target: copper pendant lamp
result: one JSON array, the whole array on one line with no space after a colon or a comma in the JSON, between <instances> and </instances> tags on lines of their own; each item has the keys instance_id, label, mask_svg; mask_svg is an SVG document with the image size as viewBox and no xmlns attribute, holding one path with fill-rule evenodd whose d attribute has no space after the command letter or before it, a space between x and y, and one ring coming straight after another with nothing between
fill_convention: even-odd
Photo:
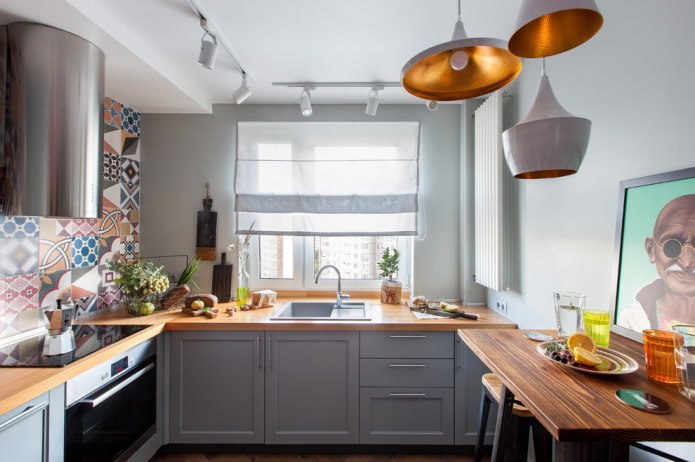
<instances>
[{"instance_id":1,"label":"copper pendant lamp","mask_svg":"<svg viewBox=\"0 0 695 462\"><path fill-rule=\"evenodd\" d=\"M531 179L554 178L570 175L578 171L587 150L592 122L588 119L575 117L564 109L556 99L545 71L544 63L537 93L531 108L524 118L514 126L503 132L502 138L506 161L514 177L520 179Z\"/></svg>"},{"instance_id":2,"label":"copper pendant lamp","mask_svg":"<svg viewBox=\"0 0 695 462\"><path fill-rule=\"evenodd\" d=\"M524 0L520 9L514 33L509 40L508 46L510 51L519 57L530 58L537 58L550 56L567 51L580 45L595 35L602 26L603 19L594 0Z\"/></svg>"},{"instance_id":3,"label":"copper pendant lamp","mask_svg":"<svg viewBox=\"0 0 695 462\"><path fill-rule=\"evenodd\" d=\"M513 81L520 74L522 67L521 60L507 50L507 45L503 40L492 38L468 38L461 21L460 4L459 0L458 9L458 17L451 40L431 47L414 56L403 67L401 73L402 85L408 92L422 99L433 101L450 101L470 99L487 94L503 87Z\"/></svg>"}]
</instances>

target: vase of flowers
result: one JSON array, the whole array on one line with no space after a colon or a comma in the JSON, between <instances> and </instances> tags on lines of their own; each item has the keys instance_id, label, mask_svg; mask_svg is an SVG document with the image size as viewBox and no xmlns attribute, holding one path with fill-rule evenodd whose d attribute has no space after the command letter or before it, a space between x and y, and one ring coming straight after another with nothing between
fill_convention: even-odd
<instances>
[{"instance_id":1,"label":"vase of flowers","mask_svg":"<svg viewBox=\"0 0 695 462\"><path fill-rule=\"evenodd\" d=\"M118 260L109 263L109 268L119 274L114 280L119 285L124 298L127 313L138 316L151 314L155 309L155 303L159 295L167 290L169 286L168 278L162 272L162 267L156 267L150 260L138 260L127 262Z\"/></svg>"},{"instance_id":2,"label":"vase of flowers","mask_svg":"<svg viewBox=\"0 0 695 462\"><path fill-rule=\"evenodd\" d=\"M381 303L390 304L401 304L402 283L393 278L399 269L400 252L396 249L391 250L389 247L386 247L383 252L381 261L376 264L382 272L378 275L383 278L381 288Z\"/></svg>"}]
</instances>

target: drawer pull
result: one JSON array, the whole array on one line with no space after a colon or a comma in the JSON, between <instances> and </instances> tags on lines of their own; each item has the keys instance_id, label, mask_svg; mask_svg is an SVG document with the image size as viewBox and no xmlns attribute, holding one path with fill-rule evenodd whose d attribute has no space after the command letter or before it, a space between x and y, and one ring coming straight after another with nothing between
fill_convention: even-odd
<instances>
[{"instance_id":1,"label":"drawer pull","mask_svg":"<svg viewBox=\"0 0 695 462\"><path fill-rule=\"evenodd\" d=\"M389 367L426 367L426 364L389 364Z\"/></svg>"},{"instance_id":2,"label":"drawer pull","mask_svg":"<svg viewBox=\"0 0 695 462\"><path fill-rule=\"evenodd\" d=\"M0 432L4 431L5 429L10 427L22 420L36 413L37 412L48 408L48 403L43 401L38 404L27 406L22 412L8 420L0 425Z\"/></svg>"},{"instance_id":3,"label":"drawer pull","mask_svg":"<svg viewBox=\"0 0 695 462\"><path fill-rule=\"evenodd\" d=\"M428 336L424 335L391 335L388 337L393 338L425 338Z\"/></svg>"},{"instance_id":4,"label":"drawer pull","mask_svg":"<svg viewBox=\"0 0 695 462\"><path fill-rule=\"evenodd\" d=\"M427 396L426 393L389 393L389 396L398 397L423 397Z\"/></svg>"}]
</instances>

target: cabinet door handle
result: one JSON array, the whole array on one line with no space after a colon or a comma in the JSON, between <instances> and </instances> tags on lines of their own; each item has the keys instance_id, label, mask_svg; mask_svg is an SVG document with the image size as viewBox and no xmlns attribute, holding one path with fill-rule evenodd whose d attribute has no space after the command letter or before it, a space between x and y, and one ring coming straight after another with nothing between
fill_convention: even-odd
<instances>
[{"instance_id":1,"label":"cabinet door handle","mask_svg":"<svg viewBox=\"0 0 695 462\"><path fill-rule=\"evenodd\" d=\"M425 338L428 336L424 335L391 335L388 337L393 338Z\"/></svg>"},{"instance_id":2,"label":"cabinet door handle","mask_svg":"<svg viewBox=\"0 0 695 462\"><path fill-rule=\"evenodd\" d=\"M423 397L427 396L426 393L389 393L389 396L398 397Z\"/></svg>"},{"instance_id":3,"label":"cabinet door handle","mask_svg":"<svg viewBox=\"0 0 695 462\"><path fill-rule=\"evenodd\" d=\"M459 339L457 339L458 347L457 364L456 366L457 370L460 370L462 366L463 352L463 341Z\"/></svg>"},{"instance_id":4,"label":"cabinet door handle","mask_svg":"<svg viewBox=\"0 0 695 462\"><path fill-rule=\"evenodd\" d=\"M0 425L0 432L26 418L43 409L47 408L48 404L47 402L41 402L41 403L34 405L29 406L26 408L19 414L8 420Z\"/></svg>"},{"instance_id":5,"label":"cabinet door handle","mask_svg":"<svg viewBox=\"0 0 695 462\"><path fill-rule=\"evenodd\" d=\"M257 366L259 371L262 371L263 365L263 359L261 351L261 340L260 335L256 335L256 356Z\"/></svg>"},{"instance_id":6,"label":"cabinet door handle","mask_svg":"<svg viewBox=\"0 0 695 462\"><path fill-rule=\"evenodd\" d=\"M389 367L426 367L426 364L389 364Z\"/></svg>"},{"instance_id":7,"label":"cabinet door handle","mask_svg":"<svg viewBox=\"0 0 695 462\"><path fill-rule=\"evenodd\" d=\"M90 407L95 408L125 388L133 382L137 380L147 373L155 367L155 363L151 363L132 375L107 391L92 399L86 399L76 402Z\"/></svg>"},{"instance_id":8,"label":"cabinet door handle","mask_svg":"<svg viewBox=\"0 0 695 462\"><path fill-rule=\"evenodd\" d=\"M267 366L268 370L272 370L271 351L271 335L269 334L265 334L267 335L266 340L266 348L267 350L266 355L267 361Z\"/></svg>"}]
</instances>

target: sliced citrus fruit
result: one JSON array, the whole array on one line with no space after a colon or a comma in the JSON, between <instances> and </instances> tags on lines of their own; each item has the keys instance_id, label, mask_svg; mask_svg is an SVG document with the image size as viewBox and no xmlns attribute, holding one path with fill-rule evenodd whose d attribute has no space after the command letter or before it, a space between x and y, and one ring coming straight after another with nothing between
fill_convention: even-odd
<instances>
[{"instance_id":1,"label":"sliced citrus fruit","mask_svg":"<svg viewBox=\"0 0 695 462\"><path fill-rule=\"evenodd\" d=\"M570 335L567 339L567 348L571 351L573 351L575 347L581 347L595 354L596 349L596 345L593 339L587 335L583 333L575 333Z\"/></svg>"},{"instance_id":2,"label":"sliced citrus fruit","mask_svg":"<svg viewBox=\"0 0 695 462\"><path fill-rule=\"evenodd\" d=\"M603 362L601 357L581 346L577 346L573 350L572 349L575 361L581 364L592 366L598 366Z\"/></svg>"}]
</instances>

